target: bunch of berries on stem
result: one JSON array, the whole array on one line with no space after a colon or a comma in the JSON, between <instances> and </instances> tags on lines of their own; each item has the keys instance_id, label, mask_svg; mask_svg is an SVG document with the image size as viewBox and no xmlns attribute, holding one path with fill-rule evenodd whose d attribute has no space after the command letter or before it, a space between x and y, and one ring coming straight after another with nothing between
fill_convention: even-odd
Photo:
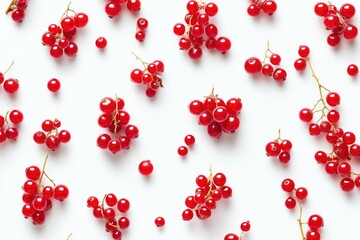
<instances>
[{"instance_id":1,"label":"bunch of berries on stem","mask_svg":"<svg viewBox=\"0 0 360 240\"><path fill-rule=\"evenodd\" d=\"M149 63L145 62L139 57L134 53L132 51L132 53L136 58L136 59L140 61L143 67L143 69L136 68L131 71L130 77L132 81L133 82L137 84L142 84L146 86L146 90L145 93L147 97L151 98L155 96L157 92L158 89L163 87L161 75L164 71L164 64L162 61L158 60L154 60L153 62Z\"/></svg>"},{"instance_id":2,"label":"bunch of berries on stem","mask_svg":"<svg viewBox=\"0 0 360 240\"><path fill-rule=\"evenodd\" d=\"M240 126L240 122L239 115L242 109L242 103L240 98L229 98L226 102L216 94L214 92L214 88L213 88L210 95L205 97L203 101L199 100L195 100L191 101L188 107L191 114L198 116L198 122L199 124L207 127L207 131L210 136L215 138L219 138L223 132L227 134L232 134L236 132Z\"/></svg>"},{"instance_id":3,"label":"bunch of berries on stem","mask_svg":"<svg viewBox=\"0 0 360 240\"><path fill-rule=\"evenodd\" d=\"M258 73L261 72L263 76L269 77L270 75L276 82L281 82L285 81L287 76L287 72L283 68L279 67L281 60L281 56L278 54L270 50L269 40L267 43L267 47L263 61L256 57L251 57L246 60L244 64L245 71L249 74L253 75ZM268 60L269 62L266 61Z\"/></svg>"},{"instance_id":4,"label":"bunch of berries on stem","mask_svg":"<svg viewBox=\"0 0 360 240\"><path fill-rule=\"evenodd\" d=\"M42 169L36 166L30 166L26 168L25 172L27 179L23 186L24 193L22 197L24 204L22 209L22 213L25 218L31 218L33 223L36 225L40 225L44 223L46 218L46 214L52 207L52 203L53 199L57 200L61 202L68 198L69 192L68 187L62 184L55 185L55 183L48 175L45 171L46 163L47 165L48 156L46 156ZM51 183L51 185L44 185L43 181L45 176Z\"/></svg>"},{"instance_id":5,"label":"bunch of berries on stem","mask_svg":"<svg viewBox=\"0 0 360 240\"><path fill-rule=\"evenodd\" d=\"M224 238L224 240L245 240L245 236L244 238L245 233L249 231L251 227L250 222L251 221L245 221L240 224L241 233L238 235L234 233L228 233Z\"/></svg>"},{"instance_id":6,"label":"bunch of berries on stem","mask_svg":"<svg viewBox=\"0 0 360 240\"><path fill-rule=\"evenodd\" d=\"M290 155L290 151L292 147L292 142L289 140L285 139L281 139L280 132L280 128L278 131L278 137L274 140L267 143L265 148L266 154L269 157L278 157L278 159L281 163L285 164L289 162L291 157Z\"/></svg>"},{"instance_id":7,"label":"bunch of berries on stem","mask_svg":"<svg viewBox=\"0 0 360 240\"><path fill-rule=\"evenodd\" d=\"M248 6L247 11L248 15L254 17L258 16L260 14L261 10L266 14L270 16L274 14L275 13L277 9L277 5L275 1L271 0L251 0L251 4Z\"/></svg>"},{"instance_id":8,"label":"bunch of berries on stem","mask_svg":"<svg viewBox=\"0 0 360 240\"><path fill-rule=\"evenodd\" d=\"M327 30L331 31L327 38L327 42L330 46L334 47L338 45L341 40L340 36L343 35L344 38L350 40L355 39L358 33L357 27L353 24L349 23L349 20L352 19L355 14L355 7L350 3L345 3L341 6L339 11L336 6L329 2L329 4L323 2L319 2L315 4L314 11L317 16L323 17L323 24Z\"/></svg>"},{"instance_id":9,"label":"bunch of berries on stem","mask_svg":"<svg viewBox=\"0 0 360 240\"><path fill-rule=\"evenodd\" d=\"M191 0L187 3L187 8L188 12L185 16L185 20L186 26L184 24L180 23L175 24L173 31L175 35L180 36L179 44L180 50L184 50L187 51L190 58L195 60L200 58L202 55L202 50L201 46L205 43L205 47L210 50L216 49L219 53L220 52L224 54L230 50L231 46L231 42L228 37L222 36L218 37L218 29L216 25L210 22L210 18L215 16L218 11L218 6L214 3L206 3L201 0L197 1Z\"/></svg>"},{"instance_id":10,"label":"bunch of berries on stem","mask_svg":"<svg viewBox=\"0 0 360 240\"><path fill-rule=\"evenodd\" d=\"M67 143L71 140L71 135L69 131L68 130L64 130L58 131L61 126L61 121L57 119L52 120L48 119L47 119L42 122L41 128L42 126L42 131L37 131L33 136L33 140L38 144L45 144L46 147L50 150L54 151L58 149L61 145L63 143Z\"/></svg>"},{"instance_id":11,"label":"bunch of berries on stem","mask_svg":"<svg viewBox=\"0 0 360 240\"><path fill-rule=\"evenodd\" d=\"M3 87L6 93L7 92L9 94L13 94L17 92L19 88L19 83L18 79L13 78L9 78L5 79L5 76L12 67L14 63L14 61L12 61L12 62L8 68L2 73L1 71L0 74L0 85L3 84Z\"/></svg>"},{"instance_id":12,"label":"bunch of berries on stem","mask_svg":"<svg viewBox=\"0 0 360 240\"><path fill-rule=\"evenodd\" d=\"M21 111L17 110L14 110L6 112L5 116L0 115L0 143L2 143L6 141L6 139L16 140L18 137L19 133L18 128L18 124L20 124L23 120L23 115Z\"/></svg>"},{"instance_id":13,"label":"bunch of berries on stem","mask_svg":"<svg viewBox=\"0 0 360 240\"><path fill-rule=\"evenodd\" d=\"M28 5L28 0L11 0L11 1L7 8L5 12L6 14L11 13L11 17L13 20L14 21L19 23L23 21L25 17L25 11Z\"/></svg>"},{"instance_id":14,"label":"bunch of berries on stem","mask_svg":"<svg viewBox=\"0 0 360 240\"><path fill-rule=\"evenodd\" d=\"M113 18L117 16L121 13L122 9L122 4L126 4L127 9L131 12L135 13L140 11L141 9L141 1L139 0L108 0L105 6L105 11L109 18Z\"/></svg>"},{"instance_id":15,"label":"bunch of berries on stem","mask_svg":"<svg viewBox=\"0 0 360 240\"><path fill-rule=\"evenodd\" d=\"M130 208L130 202L125 198L118 199L114 193L109 193L104 196L102 201L100 202L96 196L90 196L87 200L87 206L92 209L94 217L98 219L105 219L105 230L111 234L112 239L117 240L122 239L122 231L128 228L130 224L129 218L125 216L116 216L118 212L122 214L127 213Z\"/></svg>"},{"instance_id":16,"label":"bunch of berries on stem","mask_svg":"<svg viewBox=\"0 0 360 240\"><path fill-rule=\"evenodd\" d=\"M48 31L42 35L42 42L44 46L50 47L50 55L54 58L60 58L64 53L68 56L73 57L78 53L78 45L74 41L76 35L79 28L83 28L87 25L88 21L88 15L82 12L76 12L70 8L71 1L67 7L60 20L60 24L50 24L48 27Z\"/></svg>"},{"instance_id":17,"label":"bunch of berries on stem","mask_svg":"<svg viewBox=\"0 0 360 240\"><path fill-rule=\"evenodd\" d=\"M210 168L210 173L208 177L204 175L198 175L196 178L196 184L198 188L195 191L194 195L188 196L185 200L185 204L187 208L183 211L182 215L183 221L190 221L193 217L195 212L196 217L201 220L205 220L209 218L212 212L216 207L217 203L222 199L229 199L232 195L232 190L229 186L225 185L227 180L225 174L221 173L217 173L213 175L211 167Z\"/></svg>"},{"instance_id":18,"label":"bunch of berries on stem","mask_svg":"<svg viewBox=\"0 0 360 240\"><path fill-rule=\"evenodd\" d=\"M124 110L125 103L123 99L116 96L115 95L115 99L108 97L103 98L100 102L99 107L102 113L98 119L98 124L100 127L108 129L108 131L112 133L112 136L106 133L100 134L97 139L97 146L104 150L107 149L114 154L115 154L123 150L129 149L132 140L139 136L139 130L135 125L129 124L130 120L130 114ZM125 134L121 134L122 131Z\"/></svg>"},{"instance_id":19,"label":"bunch of berries on stem","mask_svg":"<svg viewBox=\"0 0 360 240\"><path fill-rule=\"evenodd\" d=\"M311 136L324 136L326 140L331 146L331 153L326 153L323 151L317 151L315 155L316 162L324 165L325 172L331 175L341 175L340 186L343 191L347 192L352 191L355 187L360 188L360 174L353 171L351 164L351 160L360 158L360 145L356 144L356 135L350 131L345 131L339 126L340 114L336 108L340 103L340 96L337 92L331 91L320 83L319 79L315 73L309 57L306 61L317 84L317 88L319 92L319 98L312 108L302 108L299 113L299 117L301 121L308 123L308 130ZM314 119L315 116L320 116L316 119Z\"/></svg>"},{"instance_id":20,"label":"bunch of berries on stem","mask_svg":"<svg viewBox=\"0 0 360 240\"><path fill-rule=\"evenodd\" d=\"M320 230L324 224L323 218L317 214L313 214L309 217L307 222L303 222L303 206L302 202L306 200L308 193L307 189L303 187L295 188L295 183L291 178L287 178L283 180L281 185L282 189L290 195L286 200L285 203L286 208L290 209L294 209L298 204L299 210L299 216L297 220L299 225L302 240L320 240L321 238ZM309 228L307 232L304 231L303 225L307 225Z\"/></svg>"}]
</instances>

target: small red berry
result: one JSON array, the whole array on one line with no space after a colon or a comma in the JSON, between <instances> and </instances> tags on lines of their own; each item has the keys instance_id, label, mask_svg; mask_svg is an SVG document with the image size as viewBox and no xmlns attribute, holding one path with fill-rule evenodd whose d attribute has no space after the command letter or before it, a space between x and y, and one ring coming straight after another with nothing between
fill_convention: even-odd
<instances>
[{"instance_id":1,"label":"small red berry","mask_svg":"<svg viewBox=\"0 0 360 240\"><path fill-rule=\"evenodd\" d=\"M54 78L53 78L49 80L47 84L48 90L52 92L56 92L60 89L61 85L60 81L58 79Z\"/></svg>"},{"instance_id":2,"label":"small red berry","mask_svg":"<svg viewBox=\"0 0 360 240\"><path fill-rule=\"evenodd\" d=\"M106 38L102 37L100 37L96 39L95 43L97 47L97 48L102 49L103 49L107 46L107 42Z\"/></svg>"},{"instance_id":3,"label":"small red berry","mask_svg":"<svg viewBox=\"0 0 360 240\"><path fill-rule=\"evenodd\" d=\"M138 166L139 172L143 175L147 176L150 175L153 171L153 165L150 160L145 160L141 162L140 161L139 168Z\"/></svg>"}]
</instances>

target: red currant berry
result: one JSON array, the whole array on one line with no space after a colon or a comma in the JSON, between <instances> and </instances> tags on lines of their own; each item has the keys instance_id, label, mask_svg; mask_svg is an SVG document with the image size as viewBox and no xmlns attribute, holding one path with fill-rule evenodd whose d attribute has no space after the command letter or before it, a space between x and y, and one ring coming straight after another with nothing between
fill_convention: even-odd
<instances>
[{"instance_id":1,"label":"red currant berry","mask_svg":"<svg viewBox=\"0 0 360 240\"><path fill-rule=\"evenodd\" d=\"M188 148L185 146L180 146L177 151L178 151L178 154L183 157L185 157L186 156L188 152Z\"/></svg>"},{"instance_id":2,"label":"red currant berry","mask_svg":"<svg viewBox=\"0 0 360 240\"><path fill-rule=\"evenodd\" d=\"M226 176L222 173L218 173L213 176L213 180L214 184L220 187L224 186L226 182Z\"/></svg>"},{"instance_id":3,"label":"red currant berry","mask_svg":"<svg viewBox=\"0 0 360 240\"><path fill-rule=\"evenodd\" d=\"M312 229L309 229L306 234L306 240L320 240L321 238L320 232L316 230Z\"/></svg>"},{"instance_id":4,"label":"red currant berry","mask_svg":"<svg viewBox=\"0 0 360 240\"><path fill-rule=\"evenodd\" d=\"M273 73L273 79L280 82L283 81L285 81L287 76L287 72L284 69L280 68L276 68Z\"/></svg>"},{"instance_id":5,"label":"red currant berry","mask_svg":"<svg viewBox=\"0 0 360 240\"><path fill-rule=\"evenodd\" d=\"M208 130L207 128L208 133L211 137L218 138L220 137L222 133L222 129L221 125L217 122L214 121L212 122L208 125Z\"/></svg>"},{"instance_id":6,"label":"red currant berry","mask_svg":"<svg viewBox=\"0 0 360 240\"><path fill-rule=\"evenodd\" d=\"M317 151L315 154L315 160L318 161L316 162L320 164L324 164L328 161L328 157L326 153L322 151Z\"/></svg>"},{"instance_id":7,"label":"red currant berry","mask_svg":"<svg viewBox=\"0 0 360 240\"><path fill-rule=\"evenodd\" d=\"M40 225L44 223L45 221L45 215L44 211L35 211L35 213L31 216L32 218L33 224L38 225Z\"/></svg>"},{"instance_id":8,"label":"red currant berry","mask_svg":"<svg viewBox=\"0 0 360 240\"><path fill-rule=\"evenodd\" d=\"M281 58L279 54L274 53L272 54L271 54L269 59L271 63L271 64L275 65L279 65L281 61Z\"/></svg>"},{"instance_id":9,"label":"red currant berry","mask_svg":"<svg viewBox=\"0 0 360 240\"><path fill-rule=\"evenodd\" d=\"M60 81L58 79L54 78L53 78L49 80L47 84L47 89L48 87L49 91L53 92L57 92L60 89L61 85Z\"/></svg>"},{"instance_id":10,"label":"red currant berry","mask_svg":"<svg viewBox=\"0 0 360 240\"><path fill-rule=\"evenodd\" d=\"M352 18L355 14L355 9L354 5L350 4L351 3L347 3L343 4L340 8L340 14L341 14L343 18L348 19Z\"/></svg>"},{"instance_id":11,"label":"red currant berry","mask_svg":"<svg viewBox=\"0 0 360 240\"><path fill-rule=\"evenodd\" d=\"M284 151L280 153L279 156L279 161L284 164L288 163L289 162L291 157L289 152L285 151Z\"/></svg>"},{"instance_id":12,"label":"red currant berry","mask_svg":"<svg viewBox=\"0 0 360 240\"><path fill-rule=\"evenodd\" d=\"M273 15L275 12L277 8L277 5L275 1L269 0L265 0L267 1L263 2L262 7L263 12L269 15Z\"/></svg>"},{"instance_id":13,"label":"red currant berry","mask_svg":"<svg viewBox=\"0 0 360 240\"><path fill-rule=\"evenodd\" d=\"M296 60L295 59L294 66L296 70L297 71L301 71L305 70L306 66L306 60L302 58L300 58Z\"/></svg>"},{"instance_id":14,"label":"red currant berry","mask_svg":"<svg viewBox=\"0 0 360 240\"><path fill-rule=\"evenodd\" d=\"M250 4L248 8L247 7L247 12L249 16L255 17L259 15L260 13L260 9L257 5L253 4Z\"/></svg>"},{"instance_id":15,"label":"red currant berry","mask_svg":"<svg viewBox=\"0 0 360 240\"><path fill-rule=\"evenodd\" d=\"M224 240L238 240L239 239L239 235L238 237L237 235L233 233L228 233L230 234L225 235Z\"/></svg>"},{"instance_id":16,"label":"red currant berry","mask_svg":"<svg viewBox=\"0 0 360 240\"><path fill-rule=\"evenodd\" d=\"M296 204L296 200L292 197L288 197L285 202L285 206L289 209L291 209L295 208Z\"/></svg>"},{"instance_id":17,"label":"red currant berry","mask_svg":"<svg viewBox=\"0 0 360 240\"><path fill-rule=\"evenodd\" d=\"M299 116L301 121L306 122L310 122L312 120L313 116L313 115L312 111L308 108L304 108L300 110Z\"/></svg>"},{"instance_id":18,"label":"red currant berry","mask_svg":"<svg viewBox=\"0 0 360 240\"><path fill-rule=\"evenodd\" d=\"M63 201L68 197L69 193L69 188L68 190L67 186L60 184L61 185L57 185L54 190L54 197L56 200Z\"/></svg>"},{"instance_id":19,"label":"red currant berry","mask_svg":"<svg viewBox=\"0 0 360 240\"><path fill-rule=\"evenodd\" d=\"M69 46L68 44L67 48L65 48L64 53L68 56L72 57L76 56L76 55L78 51L78 47L76 43L74 42L69 42Z\"/></svg>"},{"instance_id":20,"label":"red currant berry","mask_svg":"<svg viewBox=\"0 0 360 240\"><path fill-rule=\"evenodd\" d=\"M130 204L129 200L128 200L124 198L120 199L119 199L117 203L117 209L122 213L126 213L130 208Z\"/></svg>"},{"instance_id":21,"label":"red currant berry","mask_svg":"<svg viewBox=\"0 0 360 240\"><path fill-rule=\"evenodd\" d=\"M240 228L243 232L248 232L250 230L251 226L249 221L241 223Z\"/></svg>"},{"instance_id":22,"label":"red currant berry","mask_svg":"<svg viewBox=\"0 0 360 240\"><path fill-rule=\"evenodd\" d=\"M261 71L264 76L272 76L273 74L274 69L272 65L267 63L266 63L262 65Z\"/></svg>"},{"instance_id":23,"label":"red currant berry","mask_svg":"<svg viewBox=\"0 0 360 240\"><path fill-rule=\"evenodd\" d=\"M295 188L295 184L293 180L288 178L287 178L283 180L281 185L282 189L286 192L290 192L289 193L293 191Z\"/></svg>"},{"instance_id":24,"label":"red currant berry","mask_svg":"<svg viewBox=\"0 0 360 240\"><path fill-rule=\"evenodd\" d=\"M19 81L16 79L11 78L6 80L5 80L3 84L3 87L6 92L10 94L14 94L19 88Z\"/></svg>"},{"instance_id":25,"label":"red currant berry","mask_svg":"<svg viewBox=\"0 0 360 240\"><path fill-rule=\"evenodd\" d=\"M27 178L35 181L39 179L41 174L41 173L40 169L36 166L30 166L26 168L25 173Z\"/></svg>"},{"instance_id":26,"label":"red currant berry","mask_svg":"<svg viewBox=\"0 0 360 240\"><path fill-rule=\"evenodd\" d=\"M325 3L321 2L317 2L319 3L316 3L314 8L315 14L321 17L323 17L327 15L329 10L329 6Z\"/></svg>"},{"instance_id":27,"label":"red currant berry","mask_svg":"<svg viewBox=\"0 0 360 240\"><path fill-rule=\"evenodd\" d=\"M163 227L165 224L165 219L162 217L157 217L155 220L155 225L158 227Z\"/></svg>"},{"instance_id":28,"label":"red currant berry","mask_svg":"<svg viewBox=\"0 0 360 240\"><path fill-rule=\"evenodd\" d=\"M343 33L344 38L347 39L352 39L356 38L357 34L358 34L358 30L357 27L351 24L347 24Z\"/></svg>"},{"instance_id":29,"label":"red currant berry","mask_svg":"<svg viewBox=\"0 0 360 240\"><path fill-rule=\"evenodd\" d=\"M185 32L186 29L185 28L184 24L180 23L179 23L175 24L175 25L173 29L173 33L174 31L175 35L182 36Z\"/></svg>"},{"instance_id":30,"label":"red currant berry","mask_svg":"<svg viewBox=\"0 0 360 240\"><path fill-rule=\"evenodd\" d=\"M145 160L141 162L140 161L139 168L138 166L139 172L143 175L147 176L150 175L153 171L153 165L150 160Z\"/></svg>"},{"instance_id":31,"label":"red currant berry","mask_svg":"<svg viewBox=\"0 0 360 240\"><path fill-rule=\"evenodd\" d=\"M310 216L308 220L308 225L310 229L317 230L324 226L323 218L320 215L316 214L314 214Z\"/></svg>"},{"instance_id":32,"label":"red currant berry","mask_svg":"<svg viewBox=\"0 0 360 240\"><path fill-rule=\"evenodd\" d=\"M226 37L219 37L216 42L216 49L220 52L224 54L228 51L230 50L231 46L231 41Z\"/></svg>"},{"instance_id":33,"label":"red currant berry","mask_svg":"<svg viewBox=\"0 0 360 240\"><path fill-rule=\"evenodd\" d=\"M17 110L12 110L9 115L9 118L12 123L17 124L21 123L23 120L23 113L21 111Z\"/></svg>"},{"instance_id":34,"label":"red currant berry","mask_svg":"<svg viewBox=\"0 0 360 240\"><path fill-rule=\"evenodd\" d=\"M104 49L107 45L107 41L106 38L102 37L100 37L96 39L95 43L96 47L100 49Z\"/></svg>"},{"instance_id":35,"label":"red currant berry","mask_svg":"<svg viewBox=\"0 0 360 240\"><path fill-rule=\"evenodd\" d=\"M218 11L218 6L214 3L207 3L205 7L205 11L208 16L212 17L216 15Z\"/></svg>"},{"instance_id":36,"label":"red currant berry","mask_svg":"<svg viewBox=\"0 0 360 240\"><path fill-rule=\"evenodd\" d=\"M137 31L135 35L135 39L140 42L142 42L145 38L146 35L144 31L140 30L138 31Z\"/></svg>"},{"instance_id":37,"label":"red currant berry","mask_svg":"<svg viewBox=\"0 0 360 240\"><path fill-rule=\"evenodd\" d=\"M265 148L267 156L275 157L279 155L281 150L281 148L280 144L276 141L272 141L272 142L267 143L266 148Z\"/></svg>"},{"instance_id":38,"label":"red currant berry","mask_svg":"<svg viewBox=\"0 0 360 240\"><path fill-rule=\"evenodd\" d=\"M306 198L308 194L308 193L307 189L303 187L299 187L298 189L297 187L295 194L298 199L302 200L306 199Z\"/></svg>"},{"instance_id":39,"label":"red currant berry","mask_svg":"<svg viewBox=\"0 0 360 240\"><path fill-rule=\"evenodd\" d=\"M338 111L334 110L330 110L327 115L327 118L330 123L337 123L339 121L340 117L340 115Z\"/></svg>"},{"instance_id":40,"label":"red currant berry","mask_svg":"<svg viewBox=\"0 0 360 240\"><path fill-rule=\"evenodd\" d=\"M338 45L340 42L340 38L338 34L332 33L327 37L327 42L330 46L334 47Z\"/></svg>"},{"instance_id":41,"label":"red currant berry","mask_svg":"<svg viewBox=\"0 0 360 240\"><path fill-rule=\"evenodd\" d=\"M347 72L349 76L356 76L358 73L359 69L358 69L357 65L353 64L350 64L347 68Z\"/></svg>"},{"instance_id":42,"label":"red currant berry","mask_svg":"<svg viewBox=\"0 0 360 240\"><path fill-rule=\"evenodd\" d=\"M128 0L127 2L127 6L128 10L132 12L136 12L140 11L141 7L141 3L140 0Z\"/></svg>"},{"instance_id":43,"label":"red currant berry","mask_svg":"<svg viewBox=\"0 0 360 240\"><path fill-rule=\"evenodd\" d=\"M340 184L341 189L346 192L349 192L353 190L355 186L355 184L354 180L348 177L345 177L341 179Z\"/></svg>"},{"instance_id":44,"label":"red currant berry","mask_svg":"<svg viewBox=\"0 0 360 240\"><path fill-rule=\"evenodd\" d=\"M247 59L244 65L245 71L250 74L255 74L261 71L262 65L261 60L255 57L252 57Z\"/></svg>"},{"instance_id":45,"label":"red currant berry","mask_svg":"<svg viewBox=\"0 0 360 240\"><path fill-rule=\"evenodd\" d=\"M45 143L48 149L52 150L53 151L57 150L60 146L61 143L58 137L54 136L48 136L45 141Z\"/></svg>"},{"instance_id":46,"label":"red currant berry","mask_svg":"<svg viewBox=\"0 0 360 240\"><path fill-rule=\"evenodd\" d=\"M85 27L86 26L88 22L88 18L87 14L80 12L78 14L77 12L74 18L76 27L81 28Z\"/></svg>"},{"instance_id":47,"label":"red currant berry","mask_svg":"<svg viewBox=\"0 0 360 240\"><path fill-rule=\"evenodd\" d=\"M118 225L120 229L127 229L129 227L130 223L129 219L126 217L120 217L118 221Z\"/></svg>"},{"instance_id":48,"label":"red currant berry","mask_svg":"<svg viewBox=\"0 0 360 240\"><path fill-rule=\"evenodd\" d=\"M189 134L190 135L186 135L184 139L185 144L189 146L192 146L195 142L195 138L194 136Z\"/></svg>"},{"instance_id":49,"label":"red currant berry","mask_svg":"<svg viewBox=\"0 0 360 240\"><path fill-rule=\"evenodd\" d=\"M193 218L193 214L194 215L192 210L191 209L187 209L183 211L182 215L182 219L185 221L189 221Z\"/></svg>"},{"instance_id":50,"label":"red currant berry","mask_svg":"<svg viewBox=\"0 0 360 240\"><path fill-rule=\"evenodd\" d=\"M76 27L74 18L70 17L64 17L61 21L61 23L60 23L63 30L68 32L69 31L73 30Z\"/></svg>"}]
</instances>

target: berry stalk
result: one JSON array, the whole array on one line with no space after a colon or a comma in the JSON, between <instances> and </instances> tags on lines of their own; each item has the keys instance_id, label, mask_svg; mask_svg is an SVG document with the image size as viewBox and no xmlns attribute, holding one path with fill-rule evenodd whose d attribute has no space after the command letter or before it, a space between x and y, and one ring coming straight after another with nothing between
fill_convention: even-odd
<instances>
[{"instance_id":1,"label":"berry stalk","mask_svg":"<svg viewBox=\"0 0 360 240\"><path fill-rule=\"evenodd\" d=\"M7 68L3 74L5 76L7 72L11 69L14 64L14 59L8 68Z\"/></svg>"},{"instance_id":2,"label":"berry stalk","mask_svg":"<svg viewBox=\"0 0 360 240\"><path fill-rule=\"evenodd\" d=\"M7 14L12 10L12 6L15 4L15 0L12 0L8 6L5 12L5 14Z\"/></svg>"},{"instance_id":3,"label":"berry stalk","mask_svg":"<svg viewBox=\"0 0 360 240\"><path fill-rule=\"evenodd\" d=\"M74 13L75 15L76 13L74 10L70 9L71 1L70 1L67 6L66 9L62 15L59 22L61 22L61 20L66 16L64 15L69 16L67 14L69 11Z\"/></svg>"}]
</instances>

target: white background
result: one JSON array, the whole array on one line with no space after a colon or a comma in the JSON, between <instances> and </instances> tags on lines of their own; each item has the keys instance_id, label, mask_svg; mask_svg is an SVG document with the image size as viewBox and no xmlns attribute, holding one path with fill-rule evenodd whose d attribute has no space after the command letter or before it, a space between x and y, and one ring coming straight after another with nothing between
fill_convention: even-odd
<instances>
[{"instance_id":1,"label":"white background","mask_svg":"<svg viewBox=\"0 0 360 240\"><path fill-rule=\"evenodd\" d=\"M322 19L313 14L314 1L292 1L278 0L278 9L274 16L253 18L247 15L246 9L250 1L216 1L220 11L213 20L219 28L219 34L227 36L233 41L231 51L225 56L205 50L202 59L196 63L178 49L178 37L172 33L173 24L183 22L187 1L143 0L141 12L136 16L125 10L118 19L109 19L104 12L105 1L73 1L71 9L88 13L89 25L78 32L76 41L79 47L78 55L73 59L64 56L59 62L51 58L46 47L41 45L41 37L49 24L58 22L68 1L30 0L24 23L17 24L4 14L0 14L0 68L3 72L14 59L15 64L7 76L20 79L20 89L13 98L0 89L0 114L12 109L20 109L25 115L18 140L0 145L0 239L65 239L69 233L73 233L72 239L112 239L104 230L104 223L94 218L85 201L91 194L101 198L104 194L112 192L131 201L130 218L131 226L124 234L123 239L164 239L219 240L231 232L240 233L239 225L242 221L251 220L252 228L245 239L301 239L296 219L298 213L287 210L283 204L287 196L280 188L281 181L287 177L293 178L298 186L304 186L310 191L304 207L305 218L314 213L322 214L325 224L322 233L323 239L330 240L359 238L358 223L360 192L344 193L339 186L340 178L328 176L312 157L317 150L331 151L330 146L322 140L309 136L306 125L298 120L298 111L303 107L312 107L318 97L317 86L309 71L297 73L293 67L299 45L305 44L310 47L313 66L323 85L341 94L341 126L359 135L360 114L359 79L348 77L346 67L351 63L359 64L359 38L350 43L344 39L336 50L326 44L327 33L322 24ZM55 202L43 226L34 226L22 217L21 187L25 180L24 169L31 164L41 166L46 154L50 154L46 172L58 183L65 183L70 189L70 197L62 204ZM127 102L125 108L131 115L131 122L140 128L140 137L134 141L130 150L116 155L103 151L96 146L96 138L102 131L96 122L100 112L98 105L101 98L117 94ZM244 104L239 132L231 136L223 136L220 140L209 138L205 128L198 125L195 117L188 112L187 103L210 93L212 85L221 98L240 97ZM220 201L210 220L183 222L180 214L185 208L184 199L195 190L195 177L199 174L207 175L210 164L215 172L224 172L233 191L233 198ZM145 89L137 87L129 79L130 70L142 66L129 52L135 52L146 61L161 60L165 63L164 86L153 101L146 98ZM273 51L280 54L283 60L281 66L287 70L288 78L282 85L262 77L254 78L246 74L243 68L244 61L251 56L263 57L267 39ZM49 152L45 147L35 144L32 139L33 134L40 129L42 121L49 118L61 119L63 128L72 133L72 140L55 152ZM285 166L265 156L265 144L276 138L278 128L282 128L282 137L292 140L291 162ZM141 16L150 21L145 42L141 44L134 39L136 19ZM196 136L196 143L183 160L177 155L177 148L183 144L183 138L188 132ZM154 164L154 172L148 179L138 174L138 163L149 158ZM52 76L61 79L62 88L57 95L50 93L45 86ZM102 52L95 47L95 39L102 35L109 41L106 50ZM154 219L161 215L167 220L164 229L155 228ZM360 27L360 18L357 13L352 22ZM0 8L3 13L8 3L2 0ZM346 1L335 1L334 5L339 6ZM358 160L353 166L360 171ZM359 9L359 2L351 1Z\"/></svg>"}]
</instances>

